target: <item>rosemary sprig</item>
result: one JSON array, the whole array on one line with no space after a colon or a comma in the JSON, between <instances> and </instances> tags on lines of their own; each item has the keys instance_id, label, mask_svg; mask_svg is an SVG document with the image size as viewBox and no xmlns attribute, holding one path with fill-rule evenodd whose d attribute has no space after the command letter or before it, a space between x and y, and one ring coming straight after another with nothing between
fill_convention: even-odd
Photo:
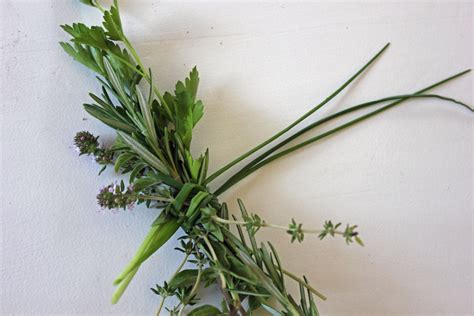
<instances>
[{"instance_id":1,"label":"rosemary sprig","mask_svg":"<svg viewBox=\"0 0 474 316\"><path fill-rule=\"evenodd\" d=\"M268 223L256 214L248 212L242 201L238 200L241 217L240 221L234 214L229 217L228 206L217 199L219 195L258 169L275 160L413 98L436 98L472 109L467 105L451 98L425 92L463 75L467 70L414 93L388 97L356 105L322 118L292 134L288 135L296 126L314 114L341 92L374 62L388 48L388 43L350 78L326 98L284 129L208 176L209 156L208 149L196 159L191 153L192 131L203 115L203 104L197 97L199 78L197 69L193 68L186 79L177 83L173 92L160 93L151 70L146 68L123 29L117 1L107 10L96 0L80 0L86 4L96 8L103 14L102 26L87 26L81 23L61 26L72 38L70 43L60 43L64 50L75 59L96 73L102 92L100 96L90 94L93 103L83 105L87 112L117 132L116 140L110 148L99 146L98 137L86 131L79 132L74 140L80 155L89 155L104 168L112 164L116 172L129 175L128 185L123 181L103 187L97 197L100 206L111 209L128 209L139 203L157 210L157 216L135 255L114 282L117 288L112 297L113 304L119 300L143 263L174 235L181 228L184 232L178 251L184 252L184 257L169 280L151 290L162 298L158 305L157 315L165 309L172 315L182 315L199 302L199 286L217 284L222 292L222 306L201 305L190 310L188 315L250 315L259 308L280 315L319 315L313 295L325 301L325 296L309 284L308 280L284 269L282 260L271 243L257 243L255 235L261 228L282 230L289 234L292 241L302 242L306 234L315 234L321 239L330 236L341 236L348 244L354 242L363 245L355 226L325 221L321 229L308 229L292 219L289 225L284 226ZM379 108L310 139L285 148L293 140L325 123L369 107L383 104ZM208 185L229 170L267 145L273 145L249 162L226 181L221 187L214 191ZM289 278L299 285L299 300L295 299L285 285ZM172 307L165 306L165 300L172 295L178 299L178 304ZM194 265L194 269L183 269L187 263ZM276 139L287 137L275 144Z\"/></svg>"}]
</instances>

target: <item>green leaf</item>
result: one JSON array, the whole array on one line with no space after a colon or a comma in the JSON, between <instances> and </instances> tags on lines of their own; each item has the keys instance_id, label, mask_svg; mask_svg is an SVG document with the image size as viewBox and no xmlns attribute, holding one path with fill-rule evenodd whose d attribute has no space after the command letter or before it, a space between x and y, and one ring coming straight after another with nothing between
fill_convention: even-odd
<instances>
[{"instance_id":1,"label":"green leaf","mask_svg":"<svg viewBox=\"0 0 474 316\"><path fill-rule=\"evenodd\" d=\"M152 223L151 226L157 226L166 223L171 217L164 211L162 211Z\"/></svg>"},{"instance_id":2,"label":"green leaf","mask_svg":"<svg viewBox=\"0 0 474 316\"><path fill-rule=\"evenodd\" d=\"M256 310L261 307L262 303L261 303L260 299L254 296L250 296L248 297L249 309L251 311Z\"/></svg>"},{"instance_id":3,"label":"green leaf","mask_svg":"<svg viewBox=\"0 0 474 316\"><path fill-rule=\"evenodd\" d=\"M82 44L91 46L105 50L109 49L108 45L108 41L105 33L103 29L99 26L95 26L89 27L82 23L73 23L72 26L68 25L62 25L61 28L68 33L73 37L72 41L79 44Z\"/></svg>"},{"instance_id":4,"label":"green leaf","mask_svg":"<svg viewBox=\"0 0 474 316\"><path fill-rule=\"evenodd\" d=\"M135 165L130 174L130 178L129 181L130 183L134 182L134 181L137 177L141 171L147 167L147 164L142 162L143 163L139 163L135 164Z\"/></svg>"},{"instance_id":5,"label":"green leaf","mask_svg":"<svg viewBox=\"0 0 474 316\"><path fill-rule=\"evenodd\" d=\"M97 96L91 93L88 95L100 106L107 112L109 113L109 115L114 117L123 122L126 122L130 124L128 120L118 111L122 109L117 109L113 104L108 97L104 100L103 100ZM104 86L103 89L105 89Z\"/></svg>"},{"instance_id":6,"label":"green leaf","mask_svg":"<svg viewBox=\"0 0 474 316\"><path fill-rule=\"evenodd\" d=\"M162 182L163 181L150 176L146 176L136 180L133 184L134 187L136 191L141 191L151 186L158 184Z\"/></svg>"},{"instance_id":7,"label":"green leaf","mask_svg":"<svg viewBox=\"0 0 474 316\"><path fill-rule=\"evenodd\" d=\"M257 283L258 279L257 278L252 272L250 268L249 268L236 258L231 256L228 257L228 258L232 268L231 270L235 273L249 280L253 283Z\"/></svg>"},{"instance_id":8,"label":"green leaf","mask_svg":"<svg viewBox=\"0 0 474 316\"><path fill-rule=\"evenodd\" d=\"M176 274L173 279L171 279L168 283L169 287L172 289L178 289L176 288L184 287L193 286L196 281L198 273L198 269L185 269Z\"/></svg>"},{"instance_id":9,"label":"green leaf","mask_svg":"<svg viewBox=\"0 0 474 316\"><path fill-rule=\"evenodd\" d=\"M114 169L115 172L117 173L124 164L131 159L133 159L135 156L132 154L126 152L121 154L117 157L117 158L115 162Z\"/></svg>"},{"instance_id":10,"label":"green leaf","mask_svg":"<svg viewBox=\"0 0 474 316\"><path fill-rule=\"evenodd\" d=\"M179 81L176 85L175 94L175 113L176 117L175 121L176 131L180 137L185 147L189 149L192 137L193 121L193 116L192 111L194 103L190 95L182 82Z\"/></svg>"},{"instance_id":11,"label":"green leaf","mask_svg":"<svg viewBox=\"0 0 474 316\"><path fill-rule=\"evenodd\" d=\"M198 183L202 185L205 181L206 179L209 162L209 149L206 149L206 151L203 157L201 158L202 160L199 172L198 181Z\"/></svg>"},{"instance_id":12,"label":"green leaf","mask_svg":"<svg viewBox=\"0 0 474 316\"><path fill-rule=\"evenodd\" d=\"M196 186L196 184L189 183L185 183L175 198L175 199L172 204L172 206L176 212L179 212L186 201L188 197L191 192Z\"/></svg>"},{"instance_id":13,"label":"green leaf","mask_svg":"<svg viewBox=\"0 0 474 316\"><path fill-rule=\"evenodd\" d=\"M273 261L267 249L263 243L261 243L260 251L263 262L266 268L268 273L273 281L278 287L282 292L283 290L282 277L280 276L275 268L274 262Z\"/></svg>"},{"instance_id":14,"label":"green leaf","mask_svg":"<svg viewBox=\"0 0 474 316\"><path fill-rule=\"evenodd\" d=\"M194 102L197 94L197 91L199 83L199 75L196 67L194 67L190 73L188 78L185 79L185 86L193 102Z\"/></svg>"},{"instance_id":15,"label":"green leaf","mask_svg":"<svg viewBox=\"0 0 474 316\"><path fill-rule=\"evenodd\" d=\"M123 32L122 25L119 13L118 4L116 0L114 0L114 4L111 7L109 11L105 11L103 18L104 19L103 26L107 30L107 34L111 40L123 40Z\"/></svg>"},{"instance_id":16,"label":"green leaf","mask_svg":"<svg viewBox=\"0 0 474 316\"><path fill-rule=\"evenodd\" d=\"M282 294L269 277L264 273L260 267L255 264L255 263L249 255L241 251L239 251L238 255L243 262L252 272L258 280L258 284L259 284L263 287L284 306L287 307L292 308L291 304L286 297L282 295Z\"/></svg>"},{"instance_id":17,"label":"green leaf","mask_svg":"<svg viewBox=\"0 0 474 316\"><path fill-rule=\"evenodd\" d=\"M272 307L268 305L264 304L262 304L262 307L273 316L280 316L283 314Z\"/></svg>"},{"instance_id":18,"label":"green leaf","mask_svg":"<svg viewBox=\"0 0 474 316\"><path fill-rule=\"evenodd\" d=\"M140 157L154 168L159 171L166 175L170 175L166 167L160 160L141 144L130 136L122 132L118 132L118 134L129 147L133 151Z\"/></svg>"},{"instance_id":19,"label":"green leaf","mask_svg":"<svg viewBox=\"0 0 474 316\"><path fill-rule=\"evenodd\" d=\"M198 100L194 105L192 113L193 119L193 127L195 126L202 117L203 116L204 108L202 101Z\"/></svg>"},{"instance_id":20,"label":"green leaf","mask_svg":"<svg viewBox=\"0 0 474 316\"><path fill-rule=\"evenodd\" d=\"M150 137L149 138L152 146L154 150L160 152L160 148L159 147L157 134L153 118L151 111L151 102L146 102L144 97L141 91L137 85L135 88L136 93L144 120L146 128L146 132L144 136Z\"/></svg>"},{"instance_id":21,"label":"green leaf","mask_svg":"<svg viewBox=\"0 0 474 316\"><path fill-rule=\"evenodd\" d=\"M101 69L97 64L93 56L86 48L79 44L74 44L74 48L71 44L63 42L59 42L60 45L66 53L72 57L77 61L95 72L102 75L104 73Z\"/></svg>"},{"instance_id":22,"label":"green leaf","mask_svg":"<svg viewBox=\"0 0 474 316\"><path fill-rule=\"evenodd\" d=\"M188 315L189 316L209 316L222 315L220 310L217 308L213 306L209 305L202 305L204 306L200 306L192 310Z\"/></svg>"},{"instance_id":23,"label":"green leaf","mask_svg":"<svg viewBox=\"0 0 474 316\"><path fill-rule=\"evenodd\" d=\"M198 180L201 167L201 161L200 159L194 160L189 150L185 149L184 151L185 157L189 171L191 175L193 182L199 182Z\"/></svg>"},{"instance_id":24,"label":"green leaf","mask_svg":"<svg viewBox=\"0 0 474 316\"><path fill-rule=\"evenodd\" d=\"M262 259L260 255L254 235L250 227L247 227L247 231L249 239L251 244L252 250L252 254L254 255L256 263L261 269L262 267ZM238 204L243 218L248 218L249 216L244 204L242 200L238 198Z\"/></svg>"},{"instance_id":25,"label":"green leaf","mask_svg":"<svg viewBox=\"0 0 474 316\"><path fill-rule=\"evenodd\" d=\"M363 241L357 236L355 236L355 240L359 245L363 247L364 245Z\"/></svg>"},{"instance_id":26,"label":"green leaf","mask_svg":"<svg viewBox=\"0 0 474 316\"><path fill-rule=\"evenodd\" d=\"M208 192L200 191L192 198L188 208L186 212L186 216L189 217L193 215L199 208L199 207L204 199L210 195Z\"/></svg>"},{"instance_id":27,"label":"green leaf","mask_svg":"<svg viewBox=\"0 0 474 316\"><path fill-rule=\"evenodd\" d=\"M97 106L88 104L84 104L84 107L87 112L94 117L109 126L117 130L118 130L130 133L136 131L134 128L127 124L118 120L114 117L108 113L108 112Z\"/></svg>"},{"instance_id":28,"label":"green leaf","mask_svg":"<svg viewBox=\"0 0 474 316\"><path fill-rule=\"evenodd\" d=\"M121 81L117 75L109 60L105 58L104 60L104 64L107 74L112 85L112 86L117 93L121 101L127 109L132 117L130 118L133 118L133 114L135 113L133 105L130 102L129 98L123 88Z\"/></svg>"},{"instance_id":29,"label":"green leaf","mask_svg":"<svg viewBox=\"0 0 474 316\"><path fill-rule=\"evenodd\" d=\"M96 7L95 1L93 0L78 0L82 3L90 6Z\"/></svg>"}]
</instances>

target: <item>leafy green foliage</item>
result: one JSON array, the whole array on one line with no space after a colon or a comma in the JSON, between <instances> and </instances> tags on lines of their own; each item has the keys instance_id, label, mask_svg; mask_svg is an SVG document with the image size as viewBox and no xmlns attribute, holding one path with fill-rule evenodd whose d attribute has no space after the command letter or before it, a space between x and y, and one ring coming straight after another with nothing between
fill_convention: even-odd
<instances>
[{"instance_id":1,"label":"leafy green foliage","mask_svg":"<svg viewBox=\"0 0 474 316\"><path fill-rule=\"evenodd\" d=\"M114 5L112 5L109 11L105 11L103 18L104 19L103 26L107 31L107 35L110 39L115 40L123 40L124 36L120 17L119 12L117 0L114 0Z\"/></svg>"},{"instance_id":2,"label":"leafy green foliage","mask_svg":"<svg viewBox=\"0 0 474 316\"><path fill-rule=\"evenodd\" d=\"M181 228L184 233L180 240L181 246L176 249L186 256L168 281L151 290L162 298L158 312L162 311L166 297L176 297L178 304L164 308L172 315L180 315L199 302L198 290L200 286L218 285L223 295L221 308L208 305L201 305L191 310L188 315L250 315L257 310L265 310L273 315L319 315L314 298L327 298L310 285L305 277L299 277L285 269L275 247L270 243L257 243L256 234L261 228L279 229L291 235L291 242L302 242L307 234L317 234L320 238L342 236L348 245L353 242L363 245L354 225L348 225L341 231L342 224L326 221L322 229L307 229L293 219L289 225L281 226L269 223L256 214L248 212L242 201L238 200L242 221L233 215L229 216L227 205L218 201L218 196L244 178L265 165L296 150L386 110L406 100L417 97L436 98L459 104L472 110L468 105L447 97L423 94L428 90L463 75L467 70L414 93L390 97L364 103L330 115L296 132L258 156L233 175L217 190L213 191L206 185L235 165L285 134L335 97L363 72L384 52L388 44L355 74L327 98L280 132L208 176L209 150L195 158L190 151L194 128L203 116L204 105L197 97L199 75L195 66L183 81L178 81L173 92L161 93L154 83L151 70L147 71L123 30L117 0L107 11L95 0L79 0L85 4L99 9L103 15L102 26L87 26L81 23L60 26L72 37L69 43L59 43L67 54L96 73L102 89L101 95L89 94L93 102L84 105L85 111L117 132L117 136L112 147L101 147L94 135L84 131L76 134L75 143L80 154L92 155L95 161L104 166L113 164L115 172L129 175L129 184L122 183L105 186L97 196L99 204L106 208L131 208L135 204L143 203L149 208L157 210L156 218L134 256L114 282L117 288L112 298L113 304L118 301L144 262L156 252ZM292 140L322 124L347 114L388 101L392 103L286 149L279 150ZM287 289L286 282L288 278L296 282L299 288L299 300ZM194 269L184 268L185 264L192 264Z\"/></svg>"}]
</instances>

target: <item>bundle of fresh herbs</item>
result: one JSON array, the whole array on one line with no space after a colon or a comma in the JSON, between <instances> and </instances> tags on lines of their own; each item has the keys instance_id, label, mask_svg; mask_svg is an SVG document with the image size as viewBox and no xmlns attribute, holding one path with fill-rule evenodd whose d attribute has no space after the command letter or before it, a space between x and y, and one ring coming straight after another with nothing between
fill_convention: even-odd
<instances>
[{"instance_id":1,"label":"bundle of fresh herbs","mask_svg":"<svg viewBox=\"0 0 474 316\"><path fill-rule=\"evenodd\" d=\"M177 250L183 253L184 258L168 281L151 289L162 298L157 313L163 312L165 299L172 296L177 297L179 304L165 309L172 315L181 315L186 312L190 315L250 315L261 308L275 315L318 315L314 296L325 301L325 296L311 286L306 278L298 276L285 269L275 248L270 242L258 244L254 236L260 228L280 229L291 236L291 241L303 241L305 234L318 234L319 238L341 236L348 244L354 242L363 245L354 226L326 221L320 229L307 229L292 219L288 226L273 225L248 210L239 199L240 218L230 214L226 204L218 200L219 195L266 164L378 114L412 98L437 98L472 109L463 103L450 98L426 92L470 72L466 70L412 93L388 97L359 104L320 119L292 134L287 133L329 102L371 65L387 48L388 44L329 96L286 128L208 176L209 150L195 158L190 151L193 129L203 115L204 104L196 97L199 82L198 71L194 67L186 79L177 83L174 91L162 93L154 83L152 71L145 67L123 30L117 1L107 10L95 0L80 0L84 3L100 10L104 16L102 26L87 26L81 23L61 26L72 38L70 43L60 43L64 50L75 59L95 72L102 89L101 96L90 94L93 103L83 105L87 112L116 131L118 136L110 148L100 146L97 137L86 131L79 132L73 141L81 155L91 155L103 168L112 164L116 172L129 175L129 185L122 182L109 185L100 190L97 199L100 206L111 209L126 209L140 203L157 210L157 217L135 255L114 282L116 290L112 298L113 304L118 301L142 264L180 229L185 233L180 238L181 245ZM377 108L330 130L293 145L288 145L301 135L337 118L378 105ZM216 283L222 292L222 306L201 305L196 308L191 307L199 301L198 288ZM268 148L226 180L223 185L212 191L211 182L264 147ZM287 279L297 282L300 290L298 299L286 289ZM194 263L195 269L183 269L185 263Z\"/></svg>"}]
</instances>

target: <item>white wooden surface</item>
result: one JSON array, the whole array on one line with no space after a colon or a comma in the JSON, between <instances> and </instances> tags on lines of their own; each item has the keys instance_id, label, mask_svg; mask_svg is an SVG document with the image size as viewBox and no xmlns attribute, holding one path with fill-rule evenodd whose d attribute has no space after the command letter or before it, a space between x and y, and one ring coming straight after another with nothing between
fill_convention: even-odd
<instances>
[{"instance_id":1,"label":"white wooden surface","mask_svg":"<svg viewBox=\"0 0 474 316\"><path fill-rule=\"evenodd\" d=\"M262 169L222 197L235 209L235 199L240 196L250 209L270 221L284 225L293 217L309 226L319 226L327 219L358 224L367 247L346 246L341 239L323 241L309 235L303 244L290 245L287 235L264 230L259 237L274 240L288 269L307 275L315 286L330 297L319 305L323 315L412 315L435 314L466 315L472 313L472 205L473 148L472 113L444 102L423 100L411 102ZM146 63L154 68L161 89L170 89L176 80L182 79L194 64L201 72L201 97L207 109L193 141L196 154L210 146L212 171L280 129L329 94L389 40L393 45L367 73L318 115L327 114L357 102L412 91L472 66L472 3L225 3L173 3L123 0L121 4L125 28ZM148 288L168 277L179 259L172 241L144 265L119 305L111 306L112 281L135 251L155 215L153 211L140 208L124 213L99 212L94 199L99 187L117 178L110 170L98 179L98 168L87 159L78 159L72 148L72 138L77 130L87 129L110 141L114 133L85 114L81 106L98 87L92 74L63 53L56 42L67 39L57 25L74 21L99 22L98 13L73 1L2 1L1 9L2 86L1 90L2 118L1 155L2 291L1 314L153 314L159 301ZM435 91L473 104L471 74ZM206 296L217 301L217 292L207 291Z\"/></svg>"}]
</instances>

